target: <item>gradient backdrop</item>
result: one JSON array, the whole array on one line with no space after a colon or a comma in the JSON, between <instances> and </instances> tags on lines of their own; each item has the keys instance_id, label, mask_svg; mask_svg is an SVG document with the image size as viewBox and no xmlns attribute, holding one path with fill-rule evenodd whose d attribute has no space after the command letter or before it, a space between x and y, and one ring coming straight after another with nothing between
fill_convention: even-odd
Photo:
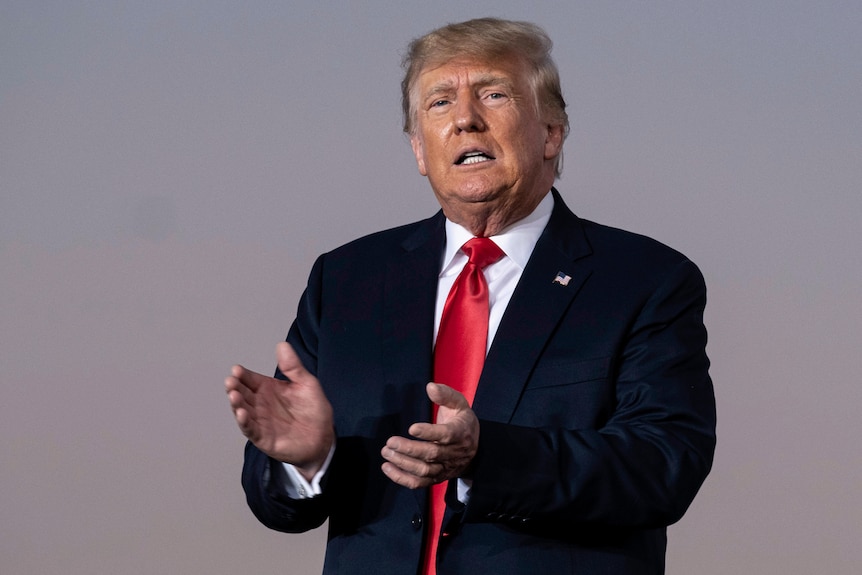
<instances>
[{"instance_id":1,"label":"gradient backdrop","mask_svg":"<svg viewBox=\"0 0 862 575\"><path fill-rule=\"evenodd\" d=\"M314 257L363 233L429 216L437 207L400 131L400 56L408 40L446 22L489 15L536 21L553 37L573 123L560 190L578 215L653 236L683 251L701 266L711 290L707 316L720 422L715 468L685 519L669 530L668 574L856 574L862 561L862 422L862 263L859 224L862 208L862 5L858 1L588 2L440 1L432 2L0 1L0 496L0 573L17 575L317 573L322 563L325 531L290 537L265 530L247 511L239 482L243 445L223 393L223 379L235 361L268 373L274 367L274 344L284 337Z\"/></svg>"}]
</instances>

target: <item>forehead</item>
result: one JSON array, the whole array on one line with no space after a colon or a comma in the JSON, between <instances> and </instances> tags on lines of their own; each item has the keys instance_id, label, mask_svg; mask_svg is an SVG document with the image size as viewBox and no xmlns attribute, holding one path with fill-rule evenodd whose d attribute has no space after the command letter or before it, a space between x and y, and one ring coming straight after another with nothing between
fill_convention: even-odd
<instances>
[{"instance_id":1,"label":"forehead","mask_svg":"<svg viewBox=\"0 0 862 575\"><path fill-rule=\"evenodd\" d=\"M527 80L526 68L521 59L513 56L502 56L491 60L466 57L454 59L435 65L427 65L419 73L415 87L420 96L425 94L447 89L454 89L461 85L486 85L500 83L504 83L516 88L526 84Z\"/></svg>"}]
</instances>

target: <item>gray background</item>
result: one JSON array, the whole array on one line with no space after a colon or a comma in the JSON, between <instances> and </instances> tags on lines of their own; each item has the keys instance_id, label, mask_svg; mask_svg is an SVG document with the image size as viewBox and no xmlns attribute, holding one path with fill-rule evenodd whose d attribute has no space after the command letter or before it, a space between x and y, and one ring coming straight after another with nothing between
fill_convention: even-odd
<instances>
[{"instance_id":1,"label":"gray background","mask_svg":"<svg viewBox=\"0 0 862 575\"><path fill-rule=\"evenodd\" d=\"M669 530L668 574L856 573L862 560L860 421L862 278L858 224L862 209L862 4L856 1L592 2L464 1L347 3L231 2L0 1L0 537L0 570L3 574L316 573L322 562L323 530L293 537L265 530L246 510L239 483L243 444L223 395L223 379L235 361L268 373L274 366L273 345L284 337L314 256L361 234L431 215L436 205L399 129L400 55L409 39L447 22L488 14L536 21L552 35L573 123L560 190L578 215L653 236L683 251L701 266L711 291L707 315L720 421L715 468L686 517Z\"/></svg>"}]
</instances>

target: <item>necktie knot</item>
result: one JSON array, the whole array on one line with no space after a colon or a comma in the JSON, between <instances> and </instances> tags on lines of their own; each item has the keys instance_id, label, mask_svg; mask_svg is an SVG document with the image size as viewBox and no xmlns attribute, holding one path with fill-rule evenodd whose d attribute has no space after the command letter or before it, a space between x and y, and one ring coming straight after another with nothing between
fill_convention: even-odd
<instances>
[{"instance_id":1,"label":"necktie knot","mask_svg":"<svg viewBox=\"0 0 862 575\"><path fill-rule=\"evenodd\" d=\"M469 239L461 248L468 257L469 262L481 269L482 269L498 261L505 255L501 248L489 238L481 237Z\"/></svg>"}]
</instances>

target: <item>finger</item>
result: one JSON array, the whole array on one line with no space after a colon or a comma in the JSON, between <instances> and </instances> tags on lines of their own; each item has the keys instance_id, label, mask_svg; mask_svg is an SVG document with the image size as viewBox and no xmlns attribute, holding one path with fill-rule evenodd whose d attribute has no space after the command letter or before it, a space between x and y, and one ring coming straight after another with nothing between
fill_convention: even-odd
<instances>
[{"instance_id":1,"label":"finger","mask_svg":"<svg viewBox=\"0 0 862 575\"><path fill-rule=\"evenodd\" d=\"M381 469L388 478L394 482L410 489L415 489L429 486L435 482L427 478L420 478L405 472L391 463L387 462L381 465Z\"/></svg>"},{"instance_id":2,"label":"finger","mask_svg":"<svg viewBox=\"0 0 862 575\"><path fill-rule=\"evenodd\" d=\"M383 457L390 457L394 459L386 459L381 467L386 475L398 484L413 488L428 486L441 480L444 469L443 465L438 463L429 464L409 457L404 457L396 452L390 452ZM383 447L384 451L388 448Z\"/></svg>"},{"instance_id":3,"label":"finger","mask_svg":"<svg viewBox=\"0 0 862 575\"><path fill-rule=\"evenodd\" d=\"M442 424L433 424L421 422L412 424L408 430L408 432L411 436L424 442L432 442L440 444L447 444L451 442L452 438L452 431L450 426Z\"/></svg>"},{"instance_id":4,"label":"finger","mask_svg":"<svg viewBox=\"0 0 862 575\"><path fill-rule=\"evenodd\" d=\"M434 403L442 407L446 407L452 409L459 409L470 408L469 403L461 393L450 387L444 384L435 383L431 382L426 385L426 392L430 400Z\"/></svg>"},{"instance_id":5,"label":"finger","mask_svg":"<svg viewBox=\"0 0 862 575\"><path fill-rule=\"evenodd\" d=\"M231 391L228 395L231 408L237 423L244 435L248 436L251 432L251 427L255 424L254 407L248 404L240 394L235 391Z\"/></svg>"},{"instance_id":6,"label":"finger","mask_svg":"<svg viewBox=\"0 0 862 575\"><path fill-rule=\"evenodd\" d=\"M278 368L289 381L296 382L301 382L312 376L305 368L300 359L290 344L286 342L280 342L276 348L276 353Z\"/></svg>"},{"instance_id":7,"label":"finger","mask_svg":"<svg viewBox=\"0 0 862 575\"><path fill-rule=\"evenodd\" d=\"M241 396L244 401L251 405L253 405L255 401L255 392L253 391L240 380L232 375L225 379L225 389L229 396L233 393Z\"/></svg>"},{"instance_id":8,"label":"finger","mask_svg":"<svg viewBox=\"0 0 862 575\"><path fill-rule=\"evenodd\" d=\"M382 453L385 459L394 460L386 455L391 452L398 455L392 456L404 460L409 459L419 461L425 463L435 462L439 459L440 451L440 446L435 443L411 440L403 437L391 437L382 449Z\"/></svg>"},{"instance_id":9,"label":"finger","mask_svg":"<svg viewBox=\"0 0 862 575\"><path fill-rule=\"evenodd\" d=\"M241 409L248 413L248 417L253 417L256 409L254 402L250 402L243 394L236 390L232 390L228 392L228 399L232 410L235 414Z\"/></svg>"},{"instance_id":10,"label":"finger","mask_svg":"<svg viewBox=\"0 0 862 575\"><path fill-rule=\"evenodd\" d=\"M231 376L236 379L238 383L247 388L252 392L256 392L260 386L266 379L270 379L268 376L249 370L240 365L236 365L232 367Z\"/></svg>"},{"instance_id":11,"label":"finger","mask_svg":"<svg viewBox=\"0 0 862 575\"><path fill-rule=\"evenodd\" d=\"M247 410L243 408L238 408L234 410L235 418L239 427L245 434L245 432L249 425L250 418L249 414Z\"/></svg>"},{"instance_id":12,"label":"finger","mask_svg":"<svg viewBox=\"0 0 862 575\"><path fill-rule=\"evenodd\" d=\"M242 434L248 438L254 440L257 433L257 427L249 411L243 407L240 407L233 410L236 422Z\"/></svg>"},{"instance_id":13,"label":"finger","mask_svg":"<svg viewBox=\"0 0 862 575\"><path fill-rule=\"evenodd\" d=\"M404 455L394 451L384 448L381 452L385 460L397 467L401 471L420 478L427 477L432 477L438 474L442 469L442 465L438 464L433 464L410 457Z\"/></svg>"},{"instance_id":14,"label":"finger","mask_svg":"<svg viewBox=\"0 0 862 575\"><path fill-rule=\"evenodd\" d=\"M250 419L246 420L242 420L238 419L237 422L241 433L250 441L257 446L263 451L266 452L261 446L261 434L260 429L254 420Z\"/></svg>"}]
</instances>

